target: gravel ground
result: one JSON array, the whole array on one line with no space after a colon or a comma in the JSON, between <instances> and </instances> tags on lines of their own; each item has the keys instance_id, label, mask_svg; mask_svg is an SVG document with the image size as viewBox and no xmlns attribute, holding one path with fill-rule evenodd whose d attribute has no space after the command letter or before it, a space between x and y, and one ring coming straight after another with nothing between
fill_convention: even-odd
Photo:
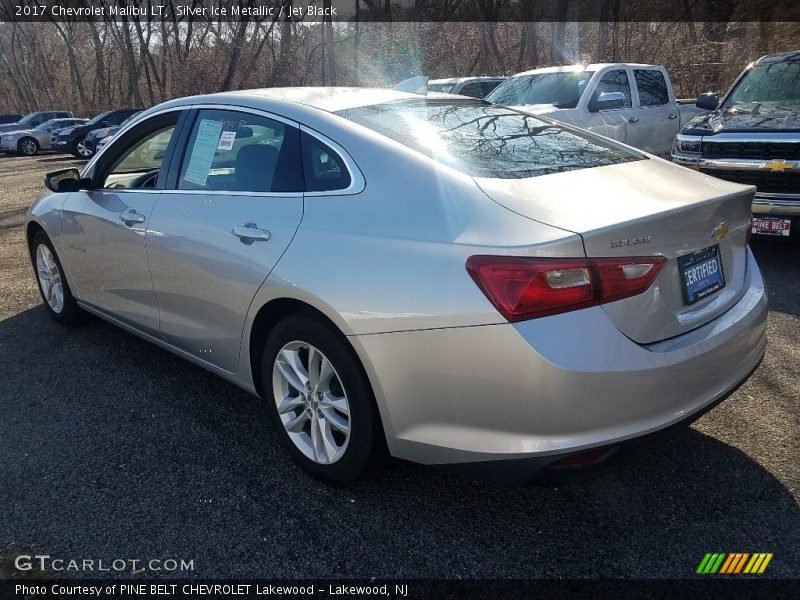
<instances>
[{"instance_id":1,"label":"gravel ground","mask_svg":"<svg viewBox=\"0 0 800 600\"><path fill-rule=\"evenodd\" d=\"M0 576L13 574L8 560L22 553L106 560L121 558L194 560L194 577L248 576L253 577L689 577L706 551L762 551L775 553L766 575L788 577L800 575L800 402L800 246L760 241L752 244L768 282L770 298L769 343L766 358L755 374L735 395L690 427L616 472L586 484L558 487L503 488L459 478L435 469L394 461L380 478L343 490L330 489L299 473L280 449L260 402L213 375L97 319L80 329L63 329L48 318L37 292L23 244L24 213L33 198L42 192L42 173L78 162L47 154L34 159L0 156L0 507Z\"/></svg>"}]
</instances>

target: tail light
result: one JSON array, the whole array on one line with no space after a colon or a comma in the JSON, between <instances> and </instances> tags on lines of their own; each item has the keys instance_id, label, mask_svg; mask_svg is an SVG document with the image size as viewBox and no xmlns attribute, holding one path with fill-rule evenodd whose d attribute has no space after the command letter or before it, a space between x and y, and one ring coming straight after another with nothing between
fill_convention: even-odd
<instances>
[{"instance_id":1,"label":"tail light","mask_svg":"<svg viewBox=\"0 0 800 600\"><path fill-rule=\"evenodd\" d=\"M466 268L476 283L503 316L510 322L514 322L557 314L622 299L640 294L650 287L666 261L665 257L647 257L580 259L561 259L476 255L468 258Z\"/></svg>"}]
</instances>

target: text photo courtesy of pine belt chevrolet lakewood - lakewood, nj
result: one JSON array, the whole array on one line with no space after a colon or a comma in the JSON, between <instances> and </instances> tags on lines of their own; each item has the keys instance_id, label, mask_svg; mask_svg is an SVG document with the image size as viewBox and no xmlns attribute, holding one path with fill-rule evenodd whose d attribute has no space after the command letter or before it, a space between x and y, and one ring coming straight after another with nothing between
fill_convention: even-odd
<instances>
[{"instance_id":1,"label":"text photo courtesy of pine belt chevrolet lakewood - lakewood, nj","mask_svg":"<svg viewBox=\"0 0 800 600\"><path fill-rule=\"evenodd\" d=\"M773 598L789 595L800 564L800 369L800 17L734 1L723 15L711 0L675 9L657 3L499 0L444 3L337 1L198 2L161 3L60 3L9 3L0 14L0 341L0 500L13 518L0 521L0 597L342 596L437 597L570 597L573 583L584 597L739 594L743 580Z\"/></svg>"}]
</instances>

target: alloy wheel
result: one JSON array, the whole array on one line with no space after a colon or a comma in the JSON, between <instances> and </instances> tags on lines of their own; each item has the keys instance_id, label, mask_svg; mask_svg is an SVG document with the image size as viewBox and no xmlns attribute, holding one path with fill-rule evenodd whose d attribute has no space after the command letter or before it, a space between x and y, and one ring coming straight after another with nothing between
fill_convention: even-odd
<instances>
[{"instance_id":1,"label":"alloy wheel","mask_svg":"<svg viewBox=\"0 0 800 600\"><path fill-rule=\"evenodd\" d=\"M92 155L92 151L87 147L84 140L80 140L77 144L76 148L79 155L86 158L90 157Z\"/></svg>"},{"instance_id":2,"label":"alloy wheel","mask_svg":"<svg viewBox=\"0 0 800 600\"><path fill-rule=\"evenodd\" d=\"M35 155L37 151L37 146L35 141L31 139L25 139L20 142L20 149L24 155Z\"/></svg>"},{"instance_id":3,"label":"alloy wheel","mask_svg":"<svg viewBox=\"0 0 800 600\"><path fill-rule=\"evenodd\" d=\"M64 289L61 274L55 259L49 248L44 244L39 244L36 251L36 266L39 283L44 297L50 308L56 313L61 313L64 305Z\"/></svg>"},{"instance_id":4,"label":"alloy wheel","mask_svg":"<svg viewBox=\"0 0 800 600\"><path fill-rule=\"evenodd\" d=\"M309 343L298 341L286 343L278 353L273 366L273 391L279 417L291 441L306 457L318 464L331 464L337 462L345 453L350 438L351 424L349 403L341 381L333 365L323 353Z\"/></svg>"}]
</instances>

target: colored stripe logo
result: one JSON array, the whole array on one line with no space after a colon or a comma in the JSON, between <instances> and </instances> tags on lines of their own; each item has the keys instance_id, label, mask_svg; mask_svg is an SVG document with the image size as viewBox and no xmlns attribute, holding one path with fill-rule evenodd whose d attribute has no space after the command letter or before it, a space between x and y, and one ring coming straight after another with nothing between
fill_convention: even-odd
<instances>
[{"instance_id":1,"label":"colored stripe logo","mask_svg":"<svg viewBox=\"0 0 800 600\"><path fill-rule=\"evenodd\" d=\"M706 553L696 570L696 574L760 574L764 572L767 566L773 557L773 553Z\"/></svg>"}]
</instances>

